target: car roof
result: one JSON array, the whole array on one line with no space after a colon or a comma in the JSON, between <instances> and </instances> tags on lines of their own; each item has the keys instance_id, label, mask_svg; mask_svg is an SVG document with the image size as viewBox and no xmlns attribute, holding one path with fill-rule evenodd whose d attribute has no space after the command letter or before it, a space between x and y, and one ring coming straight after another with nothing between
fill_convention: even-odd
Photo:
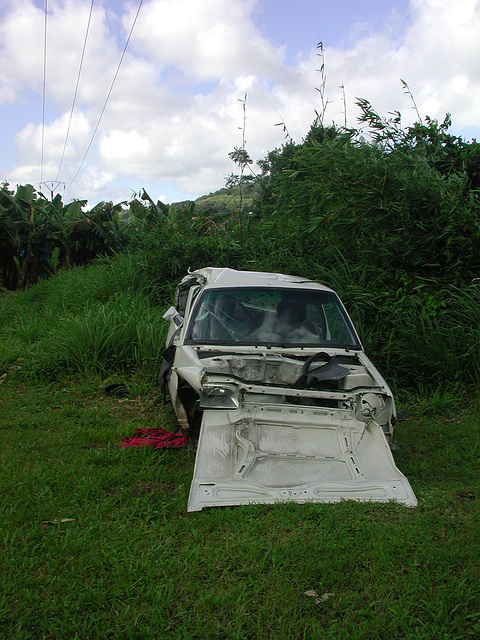
<instances>
[{"instance_id":1,"label":"car roof","mask_svg":"<svg viewBox=\"0 0 480 640\"><path fill-rule=\"evenodd\" d=\"M191 272L187 278L190 278L198 274L203 282L205 288L263 287L281 288L310 289L326 291L331 291L333 290L315 281L299 277L276 273L248 271L240 271L228 268L205 267Z\"/></svg>"}]
</instances>

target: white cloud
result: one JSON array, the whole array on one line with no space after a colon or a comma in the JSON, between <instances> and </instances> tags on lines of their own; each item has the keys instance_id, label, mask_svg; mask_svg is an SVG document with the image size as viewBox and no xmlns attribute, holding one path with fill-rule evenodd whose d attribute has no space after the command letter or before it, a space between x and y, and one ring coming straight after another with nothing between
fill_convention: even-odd
<instances>
[{"instance_id":1,"label":"white cloud","mask_svg":"<svg viewBox=\"0 0 480 640\"><path fill-rule=\"evenodd\" d=\"M424 113L440 117L447 112L451 112L455 123L480 127L480 69L478 65L480 54L480 3L476 0L459 0L452 2L445 0L411 0L413 22L405 38L405 49L409 57L409 69L416 85L416 99L425 109ZM435 113L429 113L428 109L433 109Z\"/></svg>"},{"instance_id":2,"label":"white cloud","mask_svg":"<svg viewBox=\"0 0 480 640\"><path fill-rule=\"evenodd\" d=\"M285 140L281 120L296 141L305 135L321 102L315 88L320 86L318 51L314 48L293 65L286 65L283 49L256 28L251 18L257 2L246 0L145 0L119 74L83 169L67 195L92 200L124 199L145 183L169 199L169 193L195 196L220 188L226 175L236 170L227 153L242 143L243 111L241 101L247 92L246 121L247 150L257 160ZM480 71L477 63L480 53L480 0L410 0L410 15L401 19L395 11L381 32L369 27L367 14L362 25L354 25L341 46L325 48L328 107L324 121L343 124L345 115L340 84L345 88L348 124L354 127L358 109L353 105L357 97L367 98L381 115L398 108L406 125L415 119L410 96L404 94L400 77L409 83L421 113L442 120L447 111L452 113L454 125L480 128ZM34 96L27 120L2 127L15 146L15 167L0 179L22 182L39 180L42 137L41 112L43 61L43 11L30 0L5 0L0 22L0 101L23 105ZM135 0L121 8L104 0L95 4L70 135L59 179L69 183L77 172L100 116L138 6ZM50 0L48 17L47 116L44 137L44 179L53 179L57 173L67 129L91 0Z\"/></svg>"},{"instance_id":3,"label":"white cloud","mask_svg":"<svg viewBox=\"0 0 480 640\"><path fill-rule=\"evenodd\" d=\"M113 130L106 136L104 136L99 146L100 154L108 165L115 167L120 171L125 162L129 162L133 158L137 166L141 169L149 159L150 151L150 146L148 138L135 130L125 131L117 130ZM131 173L137 173L134 167L130 166Z\"/></svg>"},{"instance_id":4,"label":"white cloud","mask_svg":"<svg viewBox=\"0 0 480 640\"><path fill-rule=\"evenodd\" d=\"M275 74L281 65L283 56L282 51L274 47L260 34L251 21L250 14L256 3L251 0L238 1L226 0L159 0L146 4L135 30L135 41L133 45L136 52L143 51L147 52L162 71L171 64L187 77L199 80L235 79L237 76L251 73L254 68L257 75ZM131 22L131 10L124 20L124 28Z\"/></svg>"}]
</instances>

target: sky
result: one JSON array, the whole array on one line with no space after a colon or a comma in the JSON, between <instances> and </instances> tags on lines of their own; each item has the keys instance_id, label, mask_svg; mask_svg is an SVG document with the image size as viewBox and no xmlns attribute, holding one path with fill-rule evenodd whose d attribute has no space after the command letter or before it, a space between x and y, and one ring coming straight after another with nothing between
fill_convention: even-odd
<instances>
[{"instance_id":1,"label":"sky","mask_svg":"<svg viewBox=\"0 0 480 640\"><path fill-rule=\"evenodd\" d=\"M284 144L286 133L300 143L321 107L322 61L326 78L324 97L328 102L323 122L357 127L358 98L367 99L383 118L395 110L401 112L403 127L417 120L412 95L422 118L428 116L442 122L448 112L452 117L451 133L469 140L480 137L480 0L207 0L0 0L0 181L14 185L30 183L47 194L60 192L65 203L75 199L87 200L91 206L103 201L127 201L145 189L151 197L168 203L197 197L224 187L227 176L238 170L227 154L243 144L254 161ZM323 60L319 55L318 42L323 43ZM401 80L407 83L411 93L406 92Z\"/></svg>"}]
</instances>

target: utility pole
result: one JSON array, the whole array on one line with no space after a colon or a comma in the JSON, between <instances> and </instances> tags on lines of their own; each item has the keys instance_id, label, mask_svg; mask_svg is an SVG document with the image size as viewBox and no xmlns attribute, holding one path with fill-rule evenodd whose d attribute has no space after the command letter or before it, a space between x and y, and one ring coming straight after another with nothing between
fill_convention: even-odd
<instances>
[{"instance_id":1,"label":"utility pole","mask_svg":"<svg viewBox=\"0 0 480 640\"><path fill-rule=\"evenodd\" d=\"M54 193L59 187L62 184L65 190L65 183L60 181L54 180L56 181L42 181L39 186L45 185L48 190L50 191L51 199L53 202Z\"/></svg>"}]
</instances>

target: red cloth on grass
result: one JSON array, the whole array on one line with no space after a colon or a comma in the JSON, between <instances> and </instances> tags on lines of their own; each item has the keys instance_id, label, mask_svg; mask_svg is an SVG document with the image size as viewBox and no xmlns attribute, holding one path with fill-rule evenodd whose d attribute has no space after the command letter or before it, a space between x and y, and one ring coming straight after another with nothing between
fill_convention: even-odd
<instances>
[{"instance_id":1,"label":"red cloth on grass","mask_svg":"<svg viewBox=\"0 0 480 640\"><path fill-rule=\"evenodd\" d=\"M151 428L147 429L137 428L136 432L136 436L128 437L124 437L120 447L130 447L128 446L141 447L142 445L149 446L153 446L157 449L166 447L169 448L179 448L188 446L188 437L184 434L175 434L168 432L161 428Z\"/></svg>"}]
</instances>

